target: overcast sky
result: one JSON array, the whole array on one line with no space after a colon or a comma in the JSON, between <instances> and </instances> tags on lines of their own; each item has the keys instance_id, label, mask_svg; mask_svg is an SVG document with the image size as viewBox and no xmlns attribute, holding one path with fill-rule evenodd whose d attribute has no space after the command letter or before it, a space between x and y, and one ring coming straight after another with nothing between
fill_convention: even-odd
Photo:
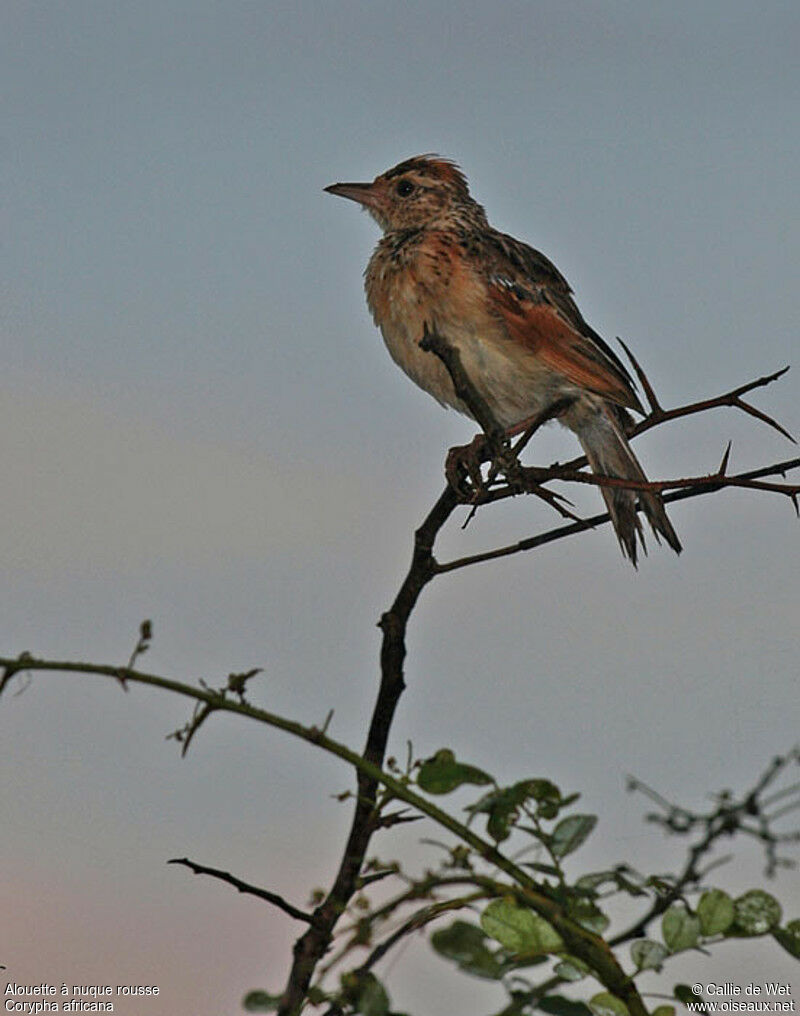
<instances>
[{"instance_id":1,"label":"overcast sky","mask_svg":"<svg viewBox=\"0 0 800 1016\"><path fill-rule=\"evenodd\" d=\"M433 150L459 161L494 224L545 251L571 281L584 316L608 339L626 338L668 406L712 395L797 360L799 8L796 2L377 3L5 2L0 13L3 397L0 652L125 663L146 616L156 631L146 667L167 676L221 683L229 672L263 666L256 698L292 718L319 723L335 707L332 736L360 747L377 686L378 615L391 601L409 557L413 530L441 489L445 450L472 437L473 427L420 392L393 366L364 307L361 274L378 233L371 219L321 189L335 180L368 179L407 156ZM623 793L629 771L692 808L723 787L741 790L798 735L800 528L785 500L730 491L670 509L685 554L656 548L634 573L607 529L441 580L425 593L410 632L407 681L391 749L426 755L445 745L506 781L539 774L584 794L583 807L604 817L575 870L624 861L662 871L678 853L641 819L646 803ZM0 959L16 982L158 983L163 993L125 1016L232 1015L249 987L282 988L297 927L280 913L164 863L185 854L306 903L310 888L331 882L351 812L331 797L353 783L347 768L278 733L221 717L203 729L185 760L164 737L187 719L187 703L96 679L39 675L23 695L0 701L2 848ZM745 469L794 456L794 445L753 421L724 409L642 438L636 450L653 478L713 471L731 438L733 469ZM458 978L416 943L383 970L396 1008L419 1014L479 1016L502 1006L498 988ZM789 956L746 943L675 963L666 980L797 978ZM454 525L444 545L455 556L537 533L555 519L528 501L481 513L465 532ZM800 433L800 373L792 372L756 402ZM764 883L755 849L717 876L733 894ZM554 428L533 444L533 461L574 455L575 438ZM384 858L410 848L423 865L422 825L374 844ZM800 917L796 872L769 887ZM591 491L579 503L594 512L601 500Z\"/></svg>"}]
</instances>

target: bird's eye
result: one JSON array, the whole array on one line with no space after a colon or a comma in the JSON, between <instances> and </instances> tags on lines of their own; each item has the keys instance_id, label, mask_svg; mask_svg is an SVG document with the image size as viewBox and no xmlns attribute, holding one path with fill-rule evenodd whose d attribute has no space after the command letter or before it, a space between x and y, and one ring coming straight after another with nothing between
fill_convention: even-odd
<instances>
[{"instance_id":1,"label":"bird's eye","mask_svg":"<svg viewBox=\"0 0 800 1016\"><path fill-rule=\"evenodd\" d=\"M407 197L415 190L414 185L408 180L402 180L397 184L396 193L401 197Z\"/></svg>"}]
</instances>

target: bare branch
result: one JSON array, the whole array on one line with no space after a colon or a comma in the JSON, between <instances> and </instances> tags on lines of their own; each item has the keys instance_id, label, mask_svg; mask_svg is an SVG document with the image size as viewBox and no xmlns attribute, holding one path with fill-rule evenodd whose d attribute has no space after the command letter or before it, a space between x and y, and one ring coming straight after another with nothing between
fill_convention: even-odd
<instances>
[{"instance_id":1,"label":"bare branch","mask_svg":"<svg viewBox=\"0 0 800 1016\"><path fill-rule=\"evenodd\" d=\"M265 900L293 918L311 924L312 916L294 906L277 894L245 882L225 871L198 864L186 858L174 858L166 863L185 866L195 874L207 875L222 881L235 887L240 893L252 895Z\"/></svg>"},{"instance_id":2,"label":"bare branch","mask_svg":"<svg viewBox=\"0 0 800 1016\"><path fill-rule=\"evenodd\" d=\"M631 363L648 401L651 408L651 415L663 413L663 409L658 401L653 388L647 376L637 360L625 342L618 335L617 340L623 348L627 356Z\"/></svg>"},{"instance_id":3,"label":"bare branch","mask_svg":"<svg viewBox=\"0 0 800 1016\"><path fill-rule=\"evenodd\" d=\"M442 574L477 564L537 548L547 544L608 523L610 519L609 513L602 513L569 525L562 526L499 548L436 564L437 573ZM800 468L800 458L782 462L727 478L736 483L725 483L723 478L703 481L700 485L674 491L664 495L664 503L670 503L693 498L716 492L726 486L748 486L748 481L754 481L766 476L783 475L790 470ZM792 491L786 491L781 487L778 492L792 496ZM581 474L587 476L587 482L591 482L587 474Z\"/></svg>"},{"instance_id":4,"label":"bare branch","mask_svg":"<svg viewBox=\"0 0 800 1016\"><path fill-rule=\"evenodd\" d=\"M664 410L657 401L644 372L624 343L619 339L631 361L652 407L651 413L633 428L633 434L641 433L665 422L687 416L705 412L715 408L727 407L736 408L763 422L794 443L797 443L794 437L780 424L767 414L743 400L742 396L756 389L770 385L788 372L789 366L749 382L718 396L703 400L670 410Z\"/></svg>"}]
</instances>

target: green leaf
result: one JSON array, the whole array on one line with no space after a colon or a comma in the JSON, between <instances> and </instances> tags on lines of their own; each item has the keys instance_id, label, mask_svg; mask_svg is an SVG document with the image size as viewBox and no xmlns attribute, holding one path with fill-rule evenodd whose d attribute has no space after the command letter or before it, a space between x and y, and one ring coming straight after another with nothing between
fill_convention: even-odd
<instances>
[{"instance_id":1,"label":"green leaf","mask_svg":"<svg viewBox=\"0 0 800 1016\"><path fill-rule=\"evenodd\" d=\"M281 997L280 995L272 995L262 990L253 990L246 995L243 1001L243 1007L246 1012L273 1012L277 1010Z\"/></svg>"},{"instance_id":2,"label":"green leaf","mask_svg":"<svg viewBox=\"0 0 800 1016\"><path fill-rule=\"evenodd\" d=\"M624 868L620 867L616 869L587 874L579 878L574 885L576 889L581 890L596 891L602 886L610 883L614 885L621 891L635 897L647 895L645 891L626 876Z\"/></svg>"},{"instance_id":3,"label":"green leaf","mask_svg":"<svg viewBox=\"0 0 800 1016\"><path fill-rule=\"evenodd\" d=\"M675 1007L668 1005L662 1005L655 1008L650 1016L675 1016Z\"/></svg>"},{"instance_id":4,"label":"green leaf","mask_svg":"<svg viewBox=\"0 0 800 1016\"><path fill-rule=\"evenodd\" d=\"M722 890L713 889L703 893L696 909L703 935L710 936L724 933L730 926L734 919L734 904L730 896Z\"/></svg>"},{"instance_id":5,"label":"green leaf","mask_svg":"<svg viewBox=\"0 0 800 1016\"><path fill-rule=\"evenodd\" d=\"M570 956L565 956L554 968L554 973L563 979L572 982L578 981L592 972L588 965L576 957Z\"/></svg>"},{"instance_id":6,"label":"green leaf","mask_svg":"<svg viewBox=\"0 0 800 1016\"><path fill-rule=\"evenodd\" d=\"M539 873L555 877L560 876L560 870L553 865L536 862L525 862L523 866L531 869ZM521 829L526 827L519 826Z\"/></svg>"},{"instance_id":7,"label":"green leaf","mask_svg":"<svg viewBox=\"0 0 800 1016\"><path fill-rule=\"evenodd\" d=\"M771 895L761 890L755 889L746 893L734 901L734 930L738 933L745 936L756 936L766 934L779 925L782 914L782 909L778 901Z\"/></svg>"},{"instance_id":8,"label":"green leaf","mask_svg":"<svg viewBox=\"0 0 800 1016\"><path fill-rule=\"evenodd\" d=\"M490 836L498 842L507 839L518 816L520 806L531 798L539 800L541 795L548 793L552 789L557 795L559 789L545 780L524 780L509 786L490 791L484 795L475 803L465 808L472 816L482 813L488 814L487 829Z\"/></svg>"},{"instance_id":9,"label":"green leaf","mask_svg":"<svg viewBox=\"0 0 800 1016\"><path fill-rule=\"evenodd\" d=\"M503 976L505 966L487 946L487 936L478 926L457 919L450 926L435 931L431 936L431 945L439 954L455 962L461 970L479 977L496 980Z\"/></svg>"},{"instance_id":10,"label":"green leaf","mask_svg":"<svg viewBox=\"0 0 800 1016\"><path fill-rule=\"evenodd\" d=\"M569 916L584 929L599 935L603 934L610 924L610 920L599 908L594 902L588 899L573 898L567 900L567 908Z\"/></svg>"},{"instance_id":11,"label":"green leaf","mask_svg":"<svg viewBox=\"0 0 800 1016\"><path fill-rule=\"evenodd\" d=\"M787 924L785 928L777 928L773 929L772 934L776 941L792 956L800 959L800 920L796 919Z\"/></svg>"},{"instance_id":12,"label":"green leaf","mask_svg":"<svg viewBox=\"0 0 800 1016\"><path fill-rule=\"evenodd\" d=\"M663 944L650 940L644 939L635 941L631 946L631 957L638 971L649 970L660 971L664 961L669 955L669 951Z\"/></svg>"},{"instance_id":13,"label":"green leaf","mask_svg":"<svg viewBox=\"0 0 800 1016\"><path fill-rule=\"evenodd\" d=\"M605 884L610 883L617 884L617 873L612 870L608 870L594 873L588 873L578 878L575 884L575 888L582 890L588 890L593 891Z\"/></svg>"},{"instance_id":14,"label":"green leaf","mask_svg":"<svg viewBox=\"0 0 800 1016\"><path fill-rule=\"evenodd\" d=\"M531 910L506 899L498 899L492 901L485 909L480 919L483 930L512 953L518 954L555 952L564 948L563 940L549 923Z\"/></svg>"},{"instance_id":15,"label":"green leaf","mask_svg":"<svg viewBox=\"0 0 800 1016\"><path fill-rule=\"evenodd\" d=\"M359 977L360 985L356 1006L356 1011L364 1016L389 1016L389 997L381 982L369 971Z\"/></svg>"},{"instance_id":16,"label":"green leaf","mask_svg":"<svg viewBox=\"0 0 800 1016\"><path fill-rule=\"evenodd\" d=\"M692 991L691 987L685 984L675 984L673 991L674 997L687 1007L690 1003L692 1007L690 1011L694 1012L707 1013L707 1007L701 995Z\"/></svg>"},{"instance_id":17,"label":"green leaf","mask_svg":"<svg viewBox=\"0 0 800 1016\"><path fill-rule=\"evenodd\" d=\"M538 802L553 801L562 802L561 792L558 786L548 779L540 778L535 778L524 781L527 786L527 796L532 798Z\"/></svg>"},{"instance_id":18,"label":"green leaf","mask_svg":"<svg viewBox=\"0 0 800 1016\"><path fill-rule=\"evenodd\" d=\"M511 990L509 1004L504 1006L502 1010L494 1014L494 1016L525 1016L525 1014L530 1012L529 1007L529 993Z\"/></svg>"},{"instance_id":19,"label":"green leaf","mask_svg":"<svg viewBox=\"0 0 800 1016\"><path fill-rule=\"evenodd\" d=\"M585 1003L577 1002L560 995L547 995L539 999L537 1003L537 1008L553 1016L591 1016L592 1012Z\"/></svg>"},{"instance_id":20,"label":"green leaf","mask_svg":"<svg viewBox=\"0 0 800 1016\"><path fill-rule=\"evenodd\" d=\"M572 815L558 822L552 834L550 844L550 850L556 857L561 858L578 849L585 841L594 829L597 822L597 817L593 815Z\"/></svg>"},{"instance_id":21,"label":"green leaf","mask_svg":"<svg viewBox=\"0 0 800 1016\"><path fill-rule=\"evenodd\" d=\"M697 943L700 932L700 922L698 918L690 914L683 905L673 905L665 913L662 919L661 928L663 938L670 952L675 953L694 947Z\"/></svg>"},{"instance_id":22,"label":"green leaf","mask_svg":"<svg viewBox=\"0 0 800 1016\"><path fill-rule=\"evenodd\" d=\"M588 1004L594 1016L628 1016L629 1012L627 1006L620 999L608 992L600 992L592 997L589 1001Z\"/></svg>"},{"instance_id":23,"label":"green leaf","mask_svg":"<svg viewBox=\"0 0 800 1016\"><path fill-rule=\"evenodd\" d=\"M442 749L422 764L417 779L418 786L424 791L431 794L446 794L466 783L480 785L492 783L491 777L483 771L473 766L457 762L454 753L448 749Z\"/></svg>"}]
</instances>

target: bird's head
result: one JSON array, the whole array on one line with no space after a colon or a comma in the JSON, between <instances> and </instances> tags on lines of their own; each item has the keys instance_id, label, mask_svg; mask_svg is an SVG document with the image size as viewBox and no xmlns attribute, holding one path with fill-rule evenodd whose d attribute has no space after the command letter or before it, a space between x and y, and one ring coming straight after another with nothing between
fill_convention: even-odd
<instances>
[{"instance_id":1,"label":"bird's head","mask_svg":"<svg viewBox=\"0 0 800 1016\"><path fill-rule=\"evenodd\" d=\"M470 196L466 178L455 163L434 155L423 155L408 159L380 175L372 183L336 183L325 188L326 192L348 198L359 203L373 216L384 232L422 228L446 223L455 219L466 219L485 224L485 215L482 208Z\"/></svg>"}]
</instances>

